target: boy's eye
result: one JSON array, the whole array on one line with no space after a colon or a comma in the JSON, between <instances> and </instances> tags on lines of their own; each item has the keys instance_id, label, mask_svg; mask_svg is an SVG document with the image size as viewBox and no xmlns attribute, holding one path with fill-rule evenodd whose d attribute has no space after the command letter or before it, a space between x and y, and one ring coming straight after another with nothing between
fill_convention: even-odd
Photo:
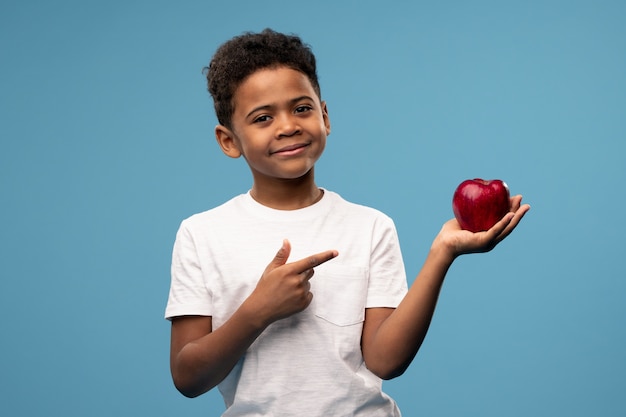
<instances>
[{"instance_id":1,"label":"boy's eye","mask_svg":"<svg viewBox=\"0 0 626 417\"><path fill-rule=\"evenodd\" d=\"M270 117L266 115L262 115L260 116L259 116L252 121L255 123L261 123L266 121L270 119Z\"/></svg>"},{"instance_id":2,"label":"boy's eye","mask_svg":"<svg viewBox=\"0 0 626 417\"><path fill-rule=\"evenodd\" d=\"M306 105L300 105L302 106L298 106L295 110L296 113L300 113L305 112L313 109L311 108L313 107Z\"/></svg>"}]
</instances>

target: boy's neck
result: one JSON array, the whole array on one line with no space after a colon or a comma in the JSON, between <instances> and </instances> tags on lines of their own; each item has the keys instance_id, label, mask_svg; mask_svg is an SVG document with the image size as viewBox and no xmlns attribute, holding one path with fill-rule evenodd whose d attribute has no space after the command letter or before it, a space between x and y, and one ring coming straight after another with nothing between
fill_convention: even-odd
<instances>
[{"instance_id":1,"label":"boy's neck","mask_svg":"<svg viewBox=\"0 0 626 417\"><path fill-rule=\"evenodd\" d=\"M285 181L277 181L270 184L259 184L256 180L251 189L251 195L258 203L271 208L281 210L295 210L307 207L313 205L321 199L323 195L323 191L311 180L306 180L302 182L297 180L289 180Z\"/></svg>"}]
</instances>

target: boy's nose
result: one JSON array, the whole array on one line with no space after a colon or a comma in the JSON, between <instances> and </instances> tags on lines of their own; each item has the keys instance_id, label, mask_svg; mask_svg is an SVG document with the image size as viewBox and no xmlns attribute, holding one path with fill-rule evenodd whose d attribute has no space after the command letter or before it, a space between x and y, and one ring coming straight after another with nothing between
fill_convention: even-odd
<instances>
[{"instance_id":1,"label":"boy's nose","mask_svg":"<svg viewBox=\"0 0 626 417\"><path fill-rule=\"evenodd\" d=\"M286 115L279 118L278 121L276 134L277 138L285 137L289 137L299 133L301 129L299 124L296 118L291 115Z\"/></svg>"}]
</instances>

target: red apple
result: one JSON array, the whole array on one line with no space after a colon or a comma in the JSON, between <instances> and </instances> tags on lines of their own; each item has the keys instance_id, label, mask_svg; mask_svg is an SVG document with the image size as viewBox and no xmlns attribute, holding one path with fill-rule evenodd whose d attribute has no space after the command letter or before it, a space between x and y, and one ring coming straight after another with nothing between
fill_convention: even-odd
<instances>
[{"instance_id":1,"label":"red apple","mask_svg":"<svg viewBox=\"0 0 626 417\"><path fill-rule=\"evenodd\" d=\"M506 183L500 180L492 180L475 179L462 182L457 188L453 196L452 205L454 214L462 229L474 232L484 231L489 229L506 215L510 210L510 196L508 187Z\"/></svg>"}]
</instances>

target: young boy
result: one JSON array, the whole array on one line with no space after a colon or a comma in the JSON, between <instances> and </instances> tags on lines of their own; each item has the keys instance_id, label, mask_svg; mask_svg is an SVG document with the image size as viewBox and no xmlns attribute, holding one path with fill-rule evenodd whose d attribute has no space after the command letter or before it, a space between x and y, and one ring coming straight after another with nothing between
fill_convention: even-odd
<instances>
[{"instance_id":1,"label":"young boy","mask_svg":"<svg viewBox=\"0 0 626 417\"><path fill-rule=\"evenodd\" d=\"M217 49L206 75L219 123L215 130L217 142L228 157L244 157L254 177L251 189L220 206L182 221L173 249L172 282L165 316L171 320L171 373L178 391L192 398L218 386L226 402L225 416L400 416L396 403L381 390L382 380L401 376L415 356L426 334L446 272L455 258L464 253L489 251L515 228L530 206L521 206L521 195L511 198L511 211L489 231L474 234L461 230L455 219L447 222L434 240L426 261L409 290L393 220L376 210L344 201L339 195L315 185L314 166L323 151L331 129L326 103L321 100L314 54L298 37L267 31L235 37Z\"/></svg>"}]
</instances>

